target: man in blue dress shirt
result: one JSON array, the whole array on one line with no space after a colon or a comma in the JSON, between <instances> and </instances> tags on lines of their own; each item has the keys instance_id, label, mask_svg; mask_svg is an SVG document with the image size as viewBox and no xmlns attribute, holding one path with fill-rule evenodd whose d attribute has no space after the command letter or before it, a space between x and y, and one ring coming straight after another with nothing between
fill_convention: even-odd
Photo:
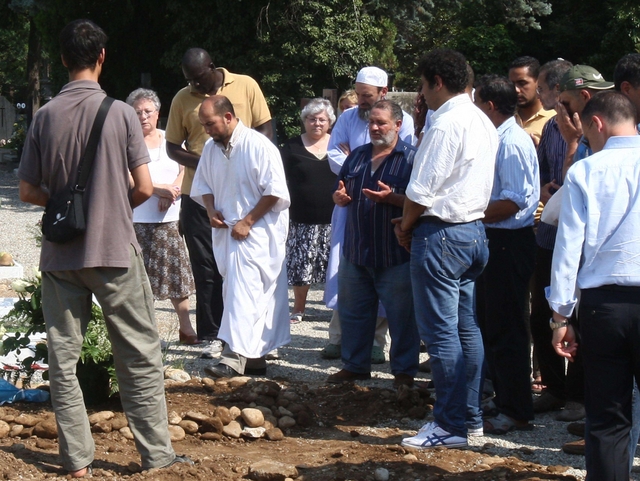
<instances>
[{"instance_id":1,"label":"man in blue dress shirt","mask_svg":"<svg viewBox=\"0 0 640 481\"><path fill-rule=\"evenodd\" d=\"M558 354L572 360L579 348L582 352L585 372L586 444L587 481L629 479L629 434L632 423L632 402L633 380L640 377L640 265L640 139L636 131L636 108L623 94L607 92L594 96L586 105L581 116L583 132L595 154L575 164L569 169L564 184L557 239L553 257L551 285L546 294L553 314L550 324L554 330L553 343ZM578 288L580 292L580 343L579 347L574 328L567 322L576 307Z\"/></svg>"},{"instance_id":2,"label":"man in blue dress shirt","mask_svg":"<svg viewBox=\"0 0 640 481\"><path fill-rule=\"evenodd\" d=\"M484 422L484 434L503 434L514 429L532 429L533 410L530 386L530 347L526 316L529 293L528 287L533 271L535 258L534 213L538 205L540 186L537 154L532 139L516 122L515 116L517 96L514 84L505 77L491 75L482 77L476 82L475 103L498 129L499 146L496 158L494 181L489 204L485 212L484 222L489 245L489 260L478 284L478 316L485 349L486 366L493 382L496 395L494 401L499 415Z\"/></svg>"}]
</instances>

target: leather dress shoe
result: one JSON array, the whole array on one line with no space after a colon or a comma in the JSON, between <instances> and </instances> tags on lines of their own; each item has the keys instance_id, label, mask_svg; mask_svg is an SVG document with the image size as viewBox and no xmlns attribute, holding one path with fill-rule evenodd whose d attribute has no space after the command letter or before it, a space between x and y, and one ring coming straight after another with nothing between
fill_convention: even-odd
<instances>
[{"instance_id":1,"label":"leather dress shoe","mask_svg":"<svg viewBox=\"0 0 640 481\"><path fill-rule=\"evenodd\" d=\"M398 388L402 385L409 386L407 387L412 387L414 384L414 377L404 373L399 373L394 376L394 380L393 385L394 388Z\"/></svg>"},{"instance_id":2,"label":"leather dress shoe","mask_svg":"<svg viewBox=\"0 0 640 481\"><path fill-rule=\"evenodd\" d=\"M326 381L328 383L334 383L351 382L359 380L367 380L371 379L371 373L356 373L343 369L336 373L329 376Z\"/></svg>"},{"instance_id":3,"label":"leather dress shoe","mask_svg":"<svg viewBox=\"0 0 640 481\"><path fill-rule=\"evenodd\" d=\"M585 428L586 426L584 422L572 422L567 425L567 431L571 434L572 434L576 436L583 437L585 436Z\"/></svg>"},{"instance_id":4,"label":"leather dress shoe","mask_svg":"<svg viewBox=\"0 0 640 481\"><path fill-rule=\"evenodd\" d=\"M204 368L205 373L210 376L216 378L228 378L237 377L245 375L266 375L266 368L245 368L245 373L243 374L236 371L236 370L225 364L221 364L206 366Z\"/></svg>"},{"instance_id":5,"label":"leather dress shoe","mask_svg":"<svg viewBox=\"0 0 640 481\"><path fill-rule=\"evenodd\" d=\"M579 455L585 455L585 439L580 439L580 440L568 442L562 445L562 451L568 454Z\"/></svg>"}]
</instances>

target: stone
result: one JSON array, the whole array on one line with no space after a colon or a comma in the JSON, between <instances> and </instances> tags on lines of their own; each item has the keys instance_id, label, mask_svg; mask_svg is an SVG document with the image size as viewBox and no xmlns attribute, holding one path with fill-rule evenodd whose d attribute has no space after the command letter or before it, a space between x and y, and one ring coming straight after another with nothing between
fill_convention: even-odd
<instances>
[{"instance_id":1,"label":"stone","mask_svg":"<svg viewBox=\"0 0 640 481\"><path fill-rule=\"evenodd\" d=\"M4 421L0 421L0 439L7 437L11 431L11 428L8 423Z\"/></svg>"},{"instance_id":2,"label":"stone","mask_svg":"<svg viewBox=\"0 0 640 481\"><path fill-rule=\"evenodd\" d=\"M111 420L110 421L113 431L118 431L124 427L128 426L128 422L125 416L121 415L117 415Z\"/></svg>"},{"instance_id":3,"label":"stone","mask_svg":"<svg viewBox=\"0 0 640 481\"><path fill-rule=\"evenodd\" d=\"M32 427L42 421L42 419L38 417L27 414L21 414L15 418L14 421L17 424L21 424L24 426L28 427Z\"/></svg>"},{"instance_id":4,"label":"stone","mask_svg":"<svg viewBox=\"0 0 640 481\"><path fill-rule=\"evenodd\" d=\"M222 435L218 433L212 432L206 432L208 433L203 433L200 437L201 440L219 441L222 440Z\"/></svg>"},{"instance_id":5,"label":"stone","mask_svg":"<svg viewBox=\"0 0 640 481\"><path fill-rule=\"evenodd\" d=\"M228 381L228 385L232 388L236 388L244 386L251 380L251 378L247 376L238 376L232 378Z\"/></svg>"},{"instance_id":6,"label":"stone","mask_svg":"<svg viewBox=\"0 0 640 481\"><path fill-rule=\"evenodd\" d=\"M388 481L389 479L389 472L387 469L383 468L377 468L374 473L374 477L375 481Z\"/></svg>"},{"instance_id":7,"label":"stone","mask_svg":"<svg viewBox=\"0 0 640 481\"><path fill-rule=\"evenodd\" d=\"M89 416L89 423L92 425L98 423L98 422L107 421L115 417L115 413L111 411L100 411L102 412L95 413Z\"/></svg>"},{"instance_id":8,"label":"stone","mask_svg":"<svg viewBox=\"0 0 640 481\"><path fill-rule=\"evenodd\" d=\"M229 410L230 415L232 419L233 420L234 420L241 416L241 411L238 407L234 406L232 406Z\"/></svg>"},{"instance_id":9,"label":"stone","mask_svg":"<svg viewBox=\"0 0 640 481\"><path fill-rule=\"evenodd\" d=\"M266 429L265 428L260 426L261 427L245 427L242 431L241 435L248 438L257 439L261 438L265 433Z\"/></svg>"},{"instance_id":10,"label":"stone","mask_svg":"<svg viewBox=\"0 0 640 481\"><path fill-rule=\"evenodd\" d=\"M284 407L283 406L279 406L278 408L278 412L283 416L293 417L293 413Z\"/></svg>"},{"instance_id":11,"label":"stone","mask_svg":"<svg viewBox=\"0 0 640 481\"><path fill-rule=\"evenodd\" d=\"M220 419L223 424L224 425L228 425L233 419L230 412L229 408L228 408L224 406L220 406L216 408L215 412L215 416L216 416Z\"/></svg>"},{"instance_id":12,"label":"stone","mask_svg":"<svg viewBox=\"0 0 640 481\"><path fill-rule=\"evenodd\" d=\"M493 466L499 464L504 464L505 461L506 460L498 456L490 456L492 457L487 457L480 460L481 463L486 465Z\"/></svg>"},{"instance_id":13,"label":"stone","mask_svg":"<svg viewBox=\"0 0 640 481\"><path fill-rule=\"evenodd\" d=\"M419 459L413 454L407 454L403 456L403 459L406 461L416 461Z\"/></svg>"},{"instance_id":14,"label":"stone","mask_svg":"<svg viewBox=\"0 0 640 481\"><path fill-rule=\"evenodd\" d=\"M104 421L93 424L91 427L91 431L94 433L109 433L113 430L112 425L109 421Z\"/></svg>"},{"instance_id":15,"label":"stone","mask_svg":"<svg viewBox=\"0 0 640 481\"><path fill-rule=\"evenodd\" d=\"M9 452L18 452L22 450L26 449L26 445L22 443L14 443L13 445L9 447Z\"/></svg>"},{"instance_id":16,"label":"stone","mask_svg":"<svg viewBox=\"0 0 640 481\"><path fill-rule=\"evenodd\" d=\"M214 417L208 418L201 423L199 430L202 433L209 432L213 432L222 433L224 426L222 422L217 416L212 416Z\"/></svg>"},{"instance_id":17,"label":"stone","mask_svg":"<svg viewBox=\"0 0 640 481\"><path fill-rule=\"evenodd\" d=\"M277 418L274 416L265 415L265 426L266 424L266 423L270 423L274 426L277 426L278 424L278 418Z\"/></svg>"},{"instance_id":18,"label":"stone","mask_svg":"<svg viewBox=\"0 0 640 481\"><path fill-rule=\"evenodd\" d=\"M169 379L183 383L187 382L191 380L191 376L185 371L180 369L167 368L164 373L165 379Z\"/></svg>"},{"instance_id":19,"label":"stone","mask_svg":"<svg viewBox=\"0 0 640 481\"><path fill-rule=\"evenodd\" d=\"M273 441L280 441L284 439L284 435L281 429L280 429L276 427L268 429L265 432L265 436L268 440Z\"/></svg>"},{"instance_id":20,"label":"stone","mask_svg":"<svg viewBox=\"0 0 640 481\"><path fill-rule=\"evenodd\" d=\"M171 442L176 442L184 440L186 436L185 430L182 427L174 425L169 425L168 428Z\"/></svg>"},{"instance_id":21,"label":"stone","mask_svg":"<svg viewBox=\"0 0 640 481\"><path fill-rule=\"evenodd\" d=\"M256 406L256 409L260 410L264 416L271 415L273 415L273 411L268 407L264 406L257 405L259 406Z\"/></svg>"},{"instance_id":22,"label":"stone","mask_svg":"<svg viewBox=\"0 0 640 481\"><path fill-rule=\"evenodd\" d=\"M200 423L205 421L209 419L209 416L205 414L198 412L194 411L190 411L185 414L184 418L192 420Z\"/></svg>"},{"instance_id":23,"label":"stone","mask_svg":"<svg viewBox=\"0 0 640 481\"><path fill-rule=\"evenodd\" d=\"M222 432L225 436L236 439L240 438L242 432L242 428L239 422L234 420L230 422L226 427L225 425Z\"/></svg>"},{"instance_id":24,"label":"stone","mask_svg":"<svg viewBox=\"0 0 640 481\"><path fill-rule=\"evenodd\" d=\"M8 423L12 423L15 422L15 417L17 416L11 415L4 415L0 417L0 419Z\"/></svg>"},{"instance_id":25,"label":"stone","mask_svg":"<svg viewBox=\"0 0 640 481\"><path fill-rule=\"evenodd\" d=\"M287 399L283 397L278 397L276 403L278 406L287 407L291 402Z\"/></svg>"},{"instance_id":26,"label":"stone","mask_svg":"<svg viewBox=\"0 0 640 481\"><path fill-rule=\"evenodd\" d=\"M187 434L191 434L192 435L199 431L199 426L195 421L189 420L184 420L177 424L177 425L183 429Z\"/></svg>"},{"instance_id":27,"label":"stone","mask_svg":"<svg viewBox=\"0 0 640 481\"><path fill-rule=\"evenodd\" d=\"M174 425L178 425L182 421L182 417L178 415L179 414L175 411L170 411L168 414L168 423Z\"/></svg>"},{"instance_id":28,"label":"stone","mask_svg":"<svg viewBox=\"0 0 640 481\"><path fill-rule=\"evenodd\" d=\"M133 440L134 438L133 434L128 426L127 426L120 429L119 432L124 438L129 440Z\"/></svg>"},{"instance_id":29,"label":"stone","mask_svg":"<svg viewBox=\"0 0 640 481\"><path fill-rule=\"evenodd\" d=\"M54 419L49 419L41 422L34 427L34 434L40 438L51 439L58 439L58 434L57 425Z\"/></svg>"},{"instance_id":30,"label":"stone","mask_svg":"<svg viewBox=\"0 0 640 481\"><path fill-rule=\"evenodd\" d=\"M254 463L249 466L249 478L255 481L283 481L287 478L298 478L298 472L295 466L270 460L261 460L261 461Z\"/></svg>"},{"instance_id":31,"label":"stone","mask_svg":"<svg viewBox=\"0 0 640 481\"><path fill-rule=\"evenodd\" d=\"M314 422L312 417L309 413L305 411L302 411L297 414L296 420L297 424L302 427L308 427L312 426Z\"/></svg>"},{"instance_id":32,"label":"stone","mask_svg":"<svg viewBox=\"0 0 640 481\"><path fill-rule=\"evenodd\" d=\"M286 429L295 426L296 422L292 417L288 416L282 416L278 421L278 427L282 429Z\"/></svg>"},{"instance_id":33,"label":"stone","mask_svg":"<svg viewBox=\"0 0 640 481\"><path fill-rule=\"evenodd\" d=\"M40 438L36 440L36 445L39 449L48 450L56 450L58 449L58 445L50 440L46 439L40 439Z\"/></svg>"},{"instance_id":34,"label":"stone","mask_svg":"<svg viewBox=\"0 0 640 481\"><path fill-rule=\"evenodd\" d=\"M201 382L204 387L205 391L211 392L215 391L216 381L210 378L202 378Z\"/></svg>"},{"instance_id":35,"label":"stone","mask_svg":"<svg viewBox=\"0 0 640 481\"><path fill-rule=\"evenodd\" d=\"M15 437L20 435L24 428L24 426L19 424L17 424L12 426L10 431L9 434L10 437Z\"/></svg>"},{"instance_id":36,"label":"stone","mask_svg":"<svg viewBox=\"0 0 640 481\"><path fill-rule=\"evenodd\" d=\"M264 421L263 427L267 430L274 428L276 426L273 423L267 420Z\"/></svg>"},{"instance_id":37,"label":"stone","mask_svg":"<svg viewBox=\"0 0 640 481\"><path fill-rule=\"evenodd\" d=\"M30 437L33 435L34 427L32 426L28 427L24 427L24 429L20 432L19 436L23 439L25 439Z\"/></svg>"},{"instance_id":38,"label":"stone","mask_svg":"<svg viewBox=\"0 0 640 481\"><path fill-rule=\"evenodd\" d=\"M182 382L171 379L165 379L164 381L164 385L165 389L173 387L181 386L179 385L183 384Z\"/></svg>"},{"instance_id":39,"label":"stone","mask_svg":"<svg viewBox=\"0 0 640 481\"><path fill-rule=\"evenodd\" d=\"M286 390L281 393L282 397L294 402L299 400L300 397L295 391L291 390Z\"/></svg>"},{"instance_id":40,"label":"stone","mask_svg":"<svg viewBox=\"0 0 640 481\"><path fill-rule=\"evenodd\" d=\"M301 404L293 402L286 406L289 411L295 415L305 410L305 406Z\"/></svg>"},{"instance_id":41,"label":"stone","mask_svg":"<svg viewBox=\"0 0 640 481\"><path fill-rule=\"evenodd\" d=\"M132 473L137 473L142 471L142 467L138 463L131 461L133 462L129 462L129 464L127 466L128 471Z\"/></svg>"},{"instance_id":42,"label":"stone","mask_svg":"<svg viewBox=\"0 0 640 481\"><path fill-rule=\"evenodd\" d=\"M245 422L247 426L252 428L262 426L264 423L264 417L263 413L259 409L251 408L246 408L242 410L242 417Z\"/></svg>"}]
</instances>

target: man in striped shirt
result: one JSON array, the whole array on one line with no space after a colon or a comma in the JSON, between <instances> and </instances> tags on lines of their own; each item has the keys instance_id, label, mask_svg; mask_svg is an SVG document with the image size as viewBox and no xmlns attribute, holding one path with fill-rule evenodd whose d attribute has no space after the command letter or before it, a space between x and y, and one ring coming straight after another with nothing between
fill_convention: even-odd
<instances>
[{"instance_id":1,"label":"man in striped shirt","mask_svg":"<svg viewBox=\"0 0 640 481\"><path fill-rule=\"evenodd\" d=\"M334 194L334 200L337 205L348 208L343 249L338 276L338 308L342 329L342 359L344 368L326 380L333 383L369 379L371 375L371 350L374 336L379 300L386 310L392 341L390 355L391 370L395 377L394 386L412 385L418 367L419 339L414 313L409 267L409 253L397 243L393 230L392 219L401 216L405 190L410 178L415 149L397 137L402 125L403 113L398 104L383 99L373 105L369 118L370 142L353 150L345 161L340 172L338 188Z\"/></svg>"}]
</instances>

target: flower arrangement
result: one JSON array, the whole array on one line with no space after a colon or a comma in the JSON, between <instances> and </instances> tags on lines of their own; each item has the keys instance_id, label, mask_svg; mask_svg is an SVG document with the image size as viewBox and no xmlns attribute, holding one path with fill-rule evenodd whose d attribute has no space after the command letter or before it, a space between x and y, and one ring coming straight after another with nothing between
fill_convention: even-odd
<instances>
[{"instance_id":1,"label":"flower arrangement","mask_svg":"<svg viewBox=\"0 0 640 481\"><path fill-rule=\"evenodd\" d=\"M19 116L18 120L14 123L13 128L13 132L12 137L5 141L4 147L9 148L13 150L19 154L21 152L26 140L26 134L27 132L26 123L23 116Z\"/></svg>"}]
</instances>

